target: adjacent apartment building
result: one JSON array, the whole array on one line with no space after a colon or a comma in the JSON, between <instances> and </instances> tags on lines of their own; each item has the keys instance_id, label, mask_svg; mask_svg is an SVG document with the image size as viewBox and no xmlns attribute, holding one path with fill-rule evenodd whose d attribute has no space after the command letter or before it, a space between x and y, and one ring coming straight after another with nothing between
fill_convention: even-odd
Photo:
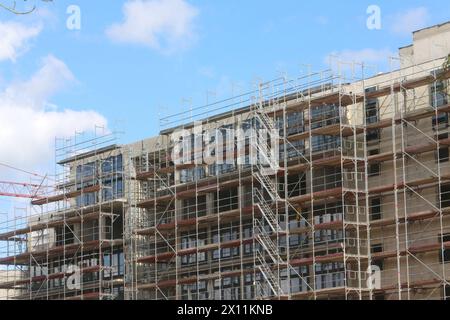
<instances>
[{"instance_id":1,"label":"adjacent apartment building","mask_svg":"<svg viewBox=\"0 0 450 320\"><path fill-rule=\"evenodd\" d=\"M107 135L97 142L71 144L70 155L57 161L61 169L54 194L37 197L31 202L30 215L12 220L0 226L0 273L15 275L0 282L0 289L6 299L243 299L450 299L450 229L449 92L450 22L415 32L413 44L399 50L399 58L391 59L398 69L366 78L364 64L339 64L339 70L308 74L293 80L284 78L260 84L254 92L164 119L168 125L158 136L127 145L110 144Z\"/></svg>"}]
</instances>

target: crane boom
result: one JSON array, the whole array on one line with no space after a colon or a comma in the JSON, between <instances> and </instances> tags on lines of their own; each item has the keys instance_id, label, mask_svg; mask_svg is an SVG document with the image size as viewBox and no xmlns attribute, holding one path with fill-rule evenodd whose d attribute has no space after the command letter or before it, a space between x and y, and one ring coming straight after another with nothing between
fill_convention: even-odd
<instances>
[{"instance_id":1,"label":"crane boom","mask_svg":"<svg viewBox=\"0 0 450 320\"><path fill-rule=\"evenodd\" d=\"M37 199L42 198L38 195L43 193L41 189L44 188L40 185L28 183L16 182L4 181L0 181L0 196L9 197L27 198L32 199Z\"/></svg>"}]
</instances>

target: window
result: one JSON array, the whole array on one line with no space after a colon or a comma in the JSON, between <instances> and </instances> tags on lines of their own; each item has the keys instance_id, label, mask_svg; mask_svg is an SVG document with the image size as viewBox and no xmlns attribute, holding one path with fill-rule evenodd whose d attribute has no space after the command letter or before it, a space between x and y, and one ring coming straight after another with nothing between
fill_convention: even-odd
<instances>
[{"instance_id":1,"label":"window","mask_svg":"<svg viewBox=\"0 0 450 320\"><path fill-rule=\"evenodd\" d=\"M449 147L444 145L441 145L440 149L437 151L437 155L436 160L440 163L448 162L449 160ZM448 139L448 133L444 134L442 134L438 136L438 140L443 140Z\"/></svg>"},{"instance_id":2,"label":"window","mask_svg":"<svg viewBox=\"0 0 450 320\"><path fill-rule=\"evenodd\" d=\"M317 289L334 288L344 286L344 281L345 275L344 271L345 269L343 263L340 263L335 263L317 264L315 269L316 279L316 283Z\"/></svg>"},{"instance_id":3,"label":"window","mask_svg":"<svg viewBox=\"0 0 450 320\"><path fill-rule=\"evenodd\" d=\"M449 138L449 134L448 133L444 133L439 135L438 136L437 138L439 141L446 140Z\"/></svg>"},{"instance_id":4,"label":"window","mask_svg":"<svg viewBox=\"0 0 450 320\"><path fill-rule=\"evenodd\" d=\"M375 123L379 121L378 108L378 100L376 99L368 99L366 102L366 122L367 124L371 124Z\"/></svg>"},{"instance_id":5,"label":"window","mask_svg":"<svg viewBox=\"0 0 450 320\"><path fill-rule=\"evenodd\" d=\"M448 113L442 113L437 116L433 116L432 121L433 130L436 131L441 128L448 128L449 124L449 120Z\"/></svg>"},{"instance_id":6,"label":"window","mask_svg":"<svg viewBox=\"0 0 450 320\"><path fill-rule=\"evenodd\" d=\"M439 159L439 163L449 162L449 148L447 147L444 148L440 148L438 152Z\"/></svg>"},{"instance_id":7,"label":"window","mask_svg":"<svg viewBox=\"0 0 450 320\"><path fill-rule=\"evenodd\" d=\"M118 178L117 177L115 178L111 178L103 179L102 198L103 201L107 201L119 198L123 196L123 182L122 177Z\"/></svg>"},{"instance_id":8,"label":"window","mask_svg":"<svg viewBox=\"0 0 450 320\"><path fill-rule=\"evenodd\" d=\"M231 249L229 248L223 248L222 251L222 258L227 258L231 257Z\"/></svg>"},{"instance_id":9,"label":"window","mask_svg":"<svg viewBox=\"0 0 450 320\"><path fill-rule=\"evenodd\" d=\"M444 300L450 300L450 285L446 285L444 291Z\"/></svg>"},{"instance_id":10,"label":"window","mask_svg":"<svg viewBox=\"0 0 450 320\"><path fill-rule=\"evenodd\" d=\"M61 279L57 278L55 279L54 279L53 283L53 287L57 288L57 287L61 286ZM54 273L56 274L60 272L60 268L57 266L55 266L54 269ZM62 267L61 270L62 272Z\"/></svg>"},{"instance_id":11,"label":"window","mask_svg":"<svg viewBox=\"0 0 450 320\"><path fill-rule=\"evenodd\" d=\"M439 259L440 263L445 263L450 262L450 249L445 249L444 247L443 251L441 251L439 255ZM450 242L450 234L439 235L439 242L443 241L444 243L449 242Z\"/></svg>"},{"instance_id":12,"label":"window","mask_svg":"<svg viewBox=\"0 0 450 320\"><path fill-rule=\"evenodd\" d=\"M446 208L450 207L450 184L443 184L445 185L441 185L441 194L440 198L441 204L441 208Z\"/></svg>"},{"instance_id":13,"label":"window","mask_svg":"<svg viewBox=\"0 0 450 320\"><path fill-rule=\"evenodd\" d=\"M374 253L381 253L383 251L383 247L382 244L374 244L376 245L372 245L371 252Z\"/></svg>"},{"instance_id":14,"label":"window","mask_svg":"<svg viewBox=\"0 0 450 320\"><path fill-rule=\"evenodd\" d=\"M369 130L367 133L366 138L367 142L379 142L380 138L380 133L379 129L374 129L376 130Z\"/></svg>"},{"instance_id":15,"label":"window","mask_svg":"<svg viewBox=\"0 0 450 320\"><path fill-rule=\"evenodd\" d=\"M289 136L304 132L304 126L303 113L299 113L295 112L296 113L292 113L287 116L287 121L286 130L287 136ZM280 134L283 134L282 129L280 130ZM283 125L279 127L283 128Z\"/></svg>"},{"instance_id":16,"label":"window","mask_svg":"<svg viewBox=\"0 0 450 320\"><path fill-rule=\"evenodd\" d=\"M302 195L306 194L306 175L304 174L301 174L297 175L292 175L288 176L288 193L289 197L299 196Z\"/></svg>"},{"instance_id":17,"label":"window","mask_svg":"<svg viewBox=\"0 0 450 320\"><path fill-rule=\"evenodd\" d=\"M378 220L379 220L382 218L381 207L381 198L376 198L371 200L371 217L373 221Z\"/></svg>"},{"instance_id":18,"label":"window","mask_svg":"<svg viewBox=\"0 0 450 320\"><path fill-rule=\"evenodd\" d=\"M65 245L72 244L74 243L75 239L74 233L72 232L73 228L73 225L69 226L65 225L67 226L56 228L56 245L59 246Z\"/></svg>"},{"instance_id":19,"label":"window","mask_svg":"<svg viewBox=\"0 0 450 320\"><path fill-rule=\"evenodd\" d=\"M76 206L79 207L92 205L98 202L97 201L98 193L96 192L92 192L94 193L84 193L76 198Z\"/></svg>"},{"instance_id":20,"label":"window","mask_svg":"<svg viewBox=\"0 0 450 320\"><path fill-rule=\"evenodd\" d=\"M197 181L202 179L205 178L205 168L203 167L196 167L198 168L186 169L181 170L180 175L180 179L181 183L187 183Z\"/></svg>"},{"instance_id":21,"label":"window","mask_svg":"<svg viewBox=\"0 0 450 320\"><path fill-rule=\"evenodd\" d=\"M368 169L369 169L369 177L379 176L381 173L381 163L374 163L376 164L371 164ZM377 149L369 152L370 157L371 156L380 154L379 153L379 150Z\"/></svg>"},{"instance_id":22,"label":"window","mask_svg":"<svg viewBox=\"0 0 450 320\"><path fill-rule=\"evenodd\" d=\"M245 221L247 222L243 222L243 237L244 239L248 239L252 238L253 232L253 224L250 220L250 222Z\"/></svg>"},{"instance_id":23,"label":"window","mask_svg":"<svg viewBox=\"0 0 450 320\"><path fill-rule=\"evenodd\" d=\"M244 244L244 255L251 255L253 252L253 244L249 243L250 244Z\"/></svg>"},{"instance_id":24,"label":"window","mask_svg":"<svg viewBox=\"0 0 450 320\"><path fill-rule=\"evenodd\" d=\"M312 112L311 117L312 117L311 122L311 129L315 129L335 124L339 123L339 107L335 105L325 105L318 107L314 108L310 111Z\"/></svg>"},{"instance_id":25,"label":"window","mask_svg":"<svg viewBox=\"0 0 450 320\"><path fill-rule=\"evenodd\" d=\"M244 283L247 284L253 284L253 274L248 273L244 275Z\"/></svg>"},{"instance_id":26,"label":"window","mask_svg":"<svg viewBox=\"0 0 450 320\"><path fill-rule=\"evenodd\" d=\"M305 144L303 140L299 140L301 141L294 141L285 146L285 148L279 148L280 159L282 159L285 157L285 153L288 160L290 160L295 159L299 157L304 155L305 151Z\"/></svg>"},{"instance_id":27,"label":"window","mask_svg":"<svg viewBox=\"0 0 450 320\"><path fill-rule=\"evenodd\" d=\"M122 155L119 155L115 157L110 157L103 161L101 166L102 168L102 172L105 173L115 173L123 171Z\"/></svg>"},{"instance_id":28,"label":"window","mask_svg":"<svg viewBox=\"0 0 450 320\"><path fill-rule=\"evenodd\" d=\"M335 136L331 136L322 135L318 136L313 136L312 139L312 144L313 152L318 152L331 150L336 149L340 147L340 138Z\"/></svg>"},{"instance_id":29,"label":"window","mask_svg":"<svg viewBox=\"0 0 450 320\"><path fill-rule=\"evenodd\" d=\"M198 235L196 231L185 232L181 233L181 249L189 249L201 247L205 246L207 242L206 237L207 234L206 229L198 229ZM192 264L197 262L199 263L203 263L207 261L206 252L199 252L181 256L181 261L182 265L187 265Z\"/></svg>"},{"instance_id":30,"label":"window","mask_svg":"<svg viewBox=\"0 0 450 320\"><path fill-rule=\"evenodd\" d=\"M209 296L207 290L207 285L206 281L199 281L198 283L187 285L182 285L181 288L182 298L186 300L205 300L209 298Z\"/></svg>"},{"instance_id":31,"label":"window","mask_svg":"<svg viewBox=\"0 0 450 320\"><path fill-rule=\"evenodd\" d=\"M183 212L182 219L184 220L194 218L198 216L199 217L206 215L207 209L206 200L206 196L200 196L197 198L192 198L184 200L183 201L182 214Z\"/></svg>"},{"instance_id":32,"label":"window","mask_svg":"<svg viewBox=\"0 0 450 320\"><path fill-rule=\"evenodd\" d=\"M113 224L113 239L122 239L123 235L123 217L124 216L120 215L118 217L114 219Z\"/></svg>"},{"instance_id":33,"label":"window","mask_svg":"<svg viewBox=\"0 0 450 320\"><path fill-rule=\"evenodd\" d=\"M328 223L334 221L342 221L342 212L343 208L341 203L334 204L330 203L324 205L314 206L314 224L318 225ZM325 242L329 244L333 242L337 243L342 241L343 237L343 230L316 230L314 239L316 243L322 243L326 243ZM300 238L301 244L308 244L304 242L308 238Z\"/></svg>"},{"instance_id":34,"label":"window","mask_svg":"<svg viewBox=\"0 0 450 320\"><path fill-rule=\"evenodd\" d=\"M77 174L77 181L91 179L93 179L95 175L96 169L96 164L94 163L89 163L87 164L78 166L77 169L76 176Z\"/></svg>"},{"instance_id":35,"label":"window","mask_svg":"<svg viewBox=\"0 0 450 320\"><path fill-rule=\"evenodd\" d=\"M336 188L341 187L342 183L342 179L341 168L331 167L325 167L323 168L315 169L313 175L314 173L313 184L313 188L314 192L316 192Z\"/></svg>"},{"instance_id":36,"label":"window","mask_svg":"<svg viewBox=\"0 0 450 320\"><path fill-rule=\"evenodd\" d=\"M372 245L371 250L372 253L379 253L383 252L383 245L381 244L374 244L376 245ZM383 271L384 264L383 260L376 260L372 262L372 264L379 267L381 271L382 269Z\"/></svg>"},{"instance_id":37,"label":"window","mask_svg":"<svg viewBox=\"0 0 450 320\"><path fill-rule=\"evenodd\" d=\"M441 106L446 105L448 102L447 87L445 81L441 80L436 81L430 85L430 104L433 108L437 108ZM443 70L437 70L432 73L432 74L437 76L438 75L443 72L441 71Z\"/></svg>"},{"instance_id":38,"label":"window","mask_svg":"<svg viewBox=\"0 0 450 320\"><path fill-rule=\"evenodd\" d=\"M383 294L375 294L374 296L374 300L385 300L385 295Z\"/></svg>"},{"instance_id":39,"label":"window","mask_svg":"<svg viewBox=\"0 0 450 320\"><path fill-rule=\"evenodd\" d=\"M365 92L368 93L372 93L377 91L377 86L372 86L374 87L369 87L365 89Z\"/></svg>"},{"instance_id":40,"label":"window","mask_svg":"<svg viewBox=\"0 0 450 320\"><path fill-rule=\"evenodd\" d=\"M214 193L214 202L215 206L214 207L214 211L225 212L238 209L238 205L239 201L238 196L238 192L237 188L233 189L225 190L220 190L219 193Z\"/></svg>"}]
</instances>

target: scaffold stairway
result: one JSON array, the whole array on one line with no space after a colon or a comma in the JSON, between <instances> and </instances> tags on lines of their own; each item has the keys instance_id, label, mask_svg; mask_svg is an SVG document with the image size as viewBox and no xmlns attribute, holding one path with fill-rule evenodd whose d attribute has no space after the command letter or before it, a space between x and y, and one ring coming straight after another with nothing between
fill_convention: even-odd
<instances>
[{"instance_id":1,"label":"scaffold stairway","mask_svg":"<svg viewBox=\"0 0 450 320\"><path fill-rule=\"evenodd\" d=\"M276 243L274 243L270 236L267 233L262 223L256 220L255 221L254 225L255 231L255 235L257 240L266 251L269 255L275 264L283 264L284 262L280 256L278 252L278 247Z\"/></svg>"},{"instance_id":2,"label":"scaffold stairway","mask_svg":"<svg viewBox=\"0 0 450 320\"><path fill-rule=\"evenodd\" d=\"M280 227L278 223L276 215L275 215L270 206L266 201L262 195L260 191L260 190L255 188L254 190L256 199L257 199L257 206L273 231L274 232L281 231Z\"/></svg>"},{"instance_id":3,"label":"scaffold stairway","mask_svg":"<svg viewBox=\"0 0 450 320\"><path fill-rule=\"evenodd\" d=\"M259 251L256 252L257 259L258 267L257 267L260 272L262 276L265 280L273 293L274 294L266 293L267 296L278 296L282 294L282 289L279 283L278 278L274 273L270 267L266 262L263 254ZM259 285L260 289L263 286Z\"/></svg>"},{"instance_id":4,"label":"scaffold stairway","mask_svg":"<svg viewBox=\"0 0 450 320\"><path fill-rule=\"evenodd\" d=\"M276 132L276 129L274 125L272 120L268 117L265 110L263 109L259 109L258 111L257 109L257 114L260 121L270 132Z\"/></svg>"},{"instance_id":5,"label":"scaffold stairway","mask_svg":"<svg viewBox=\"0 0 450 320\"><path fill-rule=\"evenodd\" d=\"M255 143L256 149L260 158L264 158L266 160L266 164L268 167L263 166L261 162L261 159L257 162L259 167L260 171L266 173L273 174L277 173L280 169L280 167L278 163L277 155L273 155L270 150L270 146L268 144L266 139L259 138Z\"/></svg>"},{"instance_id":6,"label":"scaffold stairway","mask_svg":"<svg viewBox=\"0 0 450 320\"><path fill-rule=\"evenodd\" d=\"M285 200L281 198L278 193L275 186L273 184L269 177L265 175L260 172L256 172L255 175L256 178L261 185L267 192L273 202L277 202Z\"/></svg>"},{"instance_id":7,"label":"scaffold stairway","mask_svg":"<svg viewBox=\"0 0 450 320\"><path fill-rule=\"evenodd\" d=\"M261 187L260 190L254 187L255 200L262 216L261 220L254 220L254 230L255 238L258 244L255 249L257 268L261 272L262 280L266 282L271 291L263 290L257 293L265 297L278 296L283 294L280 282L279 274L273 270L278 270L279 265L284 263L279 254L278 239L278 234L282 229L279 224L277 216L277 209L272 207L283 199L279 196L276 185L269 176L277 173L280 169L277 156L272 146L269 145L267 136L262 136L255 145L259 156L259 160L267 160L264 164L260 161L256 161L256 171L254 175ZM280 139L276 136L273 136L276 132L275 126L270 118L265 115L265 111L261 102L258 103L254 114L256 119L260 125L260 129L265 130L271 138ZM268 194L268 201L264 196L263 190ZM264 288L264 284L259 284L259 288ZM276 241L271 239L276 236Z\"/></svg>"}]
</instances>

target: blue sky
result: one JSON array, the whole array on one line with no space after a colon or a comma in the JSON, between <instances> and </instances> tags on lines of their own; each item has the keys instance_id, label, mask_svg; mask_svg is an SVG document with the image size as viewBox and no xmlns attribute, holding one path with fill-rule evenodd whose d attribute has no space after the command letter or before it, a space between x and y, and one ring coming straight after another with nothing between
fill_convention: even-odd
<instances>
[{"instance_id":1,"label":"blue sky","mask_svg":"<svg viewBox=\"0 0 450 320\"><path fill-rule=\"evenodd\" d=\"M52 168L54 136L92 129L94 123L104 124L111 128L116 126L127 133L121 142L130 142L158 134L159 113L164 115L188 109L187 99L195 106L204 104L209 90L209 100L228 98L234 92L251 88L252 82L259 78L268 80L276 77L282 72L292 76L299 74L302 64L311 64L314 70L326 69L326 57L331 53L339 54L346 59L366 60L369 64L378 64L381 70L386 67L387 56L396 52L397 48L412 43L410 31L450 20L450 2L441 0L429 1L369 1L353 0L342 2L322 1L192 0L96 0L56 0L49 4L36 1L39 10L27 16L17 16L0 9L0 48L0 111L0 161L16 163L21 168L41 172ZM366 25L367 15L366 11L369 5L378 5L381 10L381 30L369 30ZM81 30L69 30L66 26L68 5L77 5L81 11ZM7 177L12 174L0 168L0 174ZM11 39L11 35L19 37L21 41Z\"/></svg>"}]
</instances>

